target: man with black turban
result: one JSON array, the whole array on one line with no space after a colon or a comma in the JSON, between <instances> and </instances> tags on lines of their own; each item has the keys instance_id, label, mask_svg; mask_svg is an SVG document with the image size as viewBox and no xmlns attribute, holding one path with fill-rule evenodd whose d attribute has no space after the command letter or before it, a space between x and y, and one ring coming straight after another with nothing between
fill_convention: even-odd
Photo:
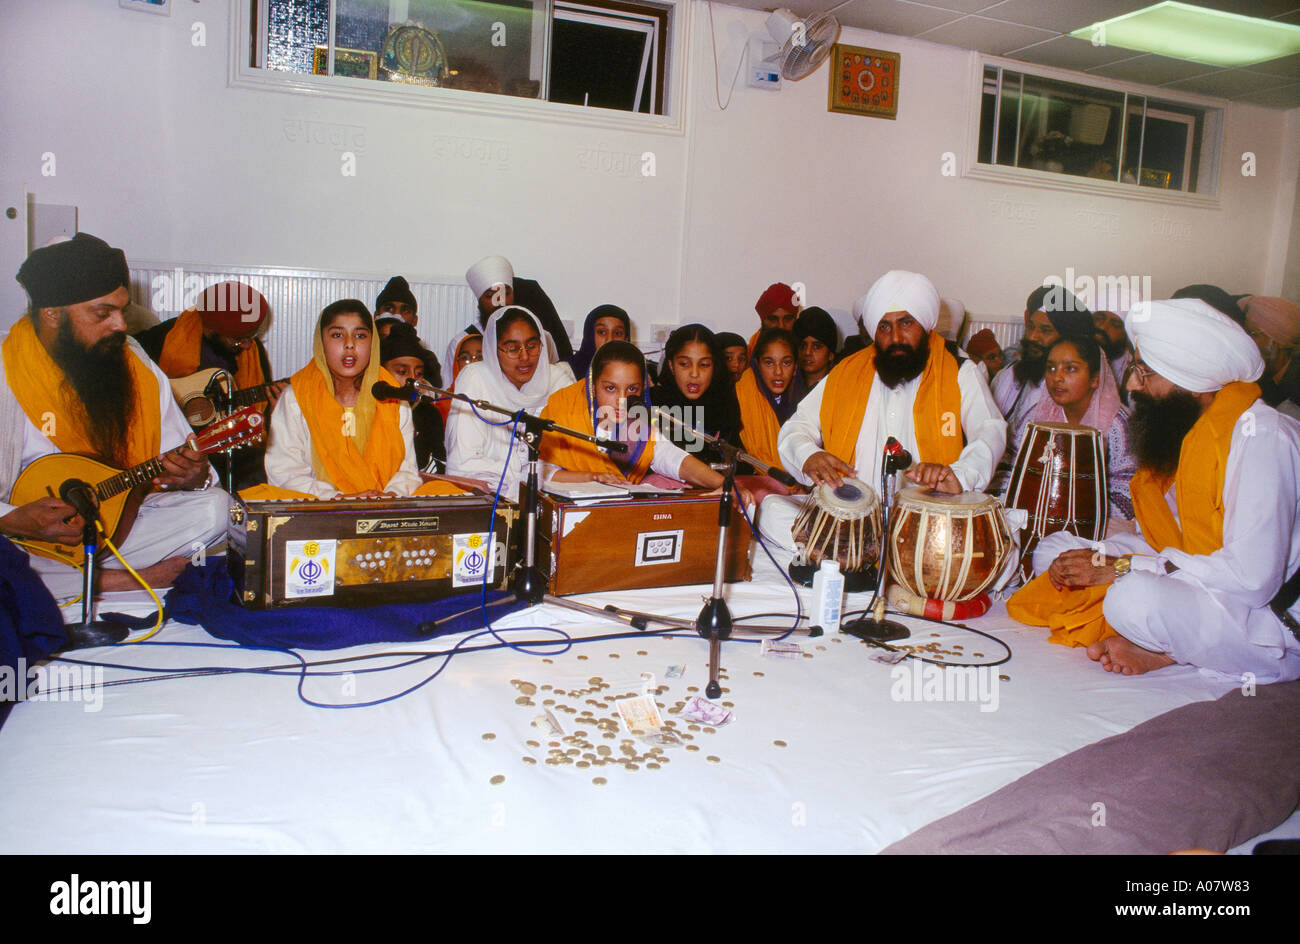
<instances>
[{"instance_id":1,"label":"man with black turban","mask_svg":"<svg viewBox=\"0 0 1300 944\"><path fill-rule=\"evenodd\" d=\"M0 532L15 539L79 546L83 522L74 508L56 497L45 497L16 506L8 502L19 474L36 460L60 452L92 455L121 470L159 457L160 468L119 551L144 580L154 587L169 587L194 552L224 538L229 496L213 486L216 478L204 457L185 445L191 431L173 397L166 376L126 332L123 311L128 302L129 273L123 252L84 232L69 240L33 251L16 276L30 297L30 308L0 343ZM80 574L72 566L32 550L31 564L56 597L70 598L80 591ZM133 589L139 584L111 557L104 560L96 586L101 591Z\"/></svg>"}]
</instances>

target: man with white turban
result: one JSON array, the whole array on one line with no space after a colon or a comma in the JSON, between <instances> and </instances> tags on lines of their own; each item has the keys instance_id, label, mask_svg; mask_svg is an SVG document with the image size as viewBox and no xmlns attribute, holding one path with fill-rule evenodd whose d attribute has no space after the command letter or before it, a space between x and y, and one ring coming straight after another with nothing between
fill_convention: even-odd
<instances>
[{"instance_id":1,"label":"man with white turban","mask_svg":"<svg viewBox=\"0 0 1300 944\"><path fill-rule=\"evenodd\" d=\"M904 474L908 481L951 493L984 489L1005 446L1006 426L978 367L935 331L941 300L933 284L922 275L895 269L881 277L855 306L875 344L839 362L827 377L805 397L778 435L778 450L784 467L803 484L839 484L843 476L853 476L878 489L884 444L891 435L917 460Z\"/></svg>"},{"instance_id":2,"label":"man with white turban","mask_svg":"<svg viewBox=\"0 0 1300 944\"><path fill-rule=\"evenodd\" d=\"M1063 532L1045 537L1033 554L1037 577L1008 601L1008 613L1024 623L1049 626L1053 643L1087 647L1088 655L1112 673L1135 674L1184 663L1217 676L1266 682L1300 679L1300 514L1300 424L1263 403L1257 381L1264 367L1256 345L1239 325L1199 299L1142 302L1131 310L1126 324L1136 352L1129 383L1134 402L1129 439L1140 463L1130 488L1140 534L1117 534L1098 546Z\"/></svg>"},{"instance_id":3,"label":"man with white turban","mask_svg":"<svg viewBox=\"0 0 1300 944\"><path fill-rule=\"evenodd\" d=\"M466 280L477 301L478 314L476 331L485 326L489 317L498 309L512 305L519 305L534 313L552 339L555 353L560 361L566 361L573 356L572 344L553 302L537 281L516 276L509 260L501 255L483 257L466 271Z\"/></svg>"}]
</instances>

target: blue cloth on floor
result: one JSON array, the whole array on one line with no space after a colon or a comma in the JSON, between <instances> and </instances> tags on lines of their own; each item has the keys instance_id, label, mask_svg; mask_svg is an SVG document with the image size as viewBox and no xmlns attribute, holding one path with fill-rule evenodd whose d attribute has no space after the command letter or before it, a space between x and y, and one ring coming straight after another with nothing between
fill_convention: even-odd
<instances>
[{"instance_id":1,"label":"blue cloth on floor","mask_svg":"<svg viewBox=\"0 0 1300 944\"><path fill-rule=\"evenodd\" d=\"M0 727L4 724L17 699L26 696L27 670L67 644L68 640L61 611L54 598L30 565L28 555L6 538L0 535L0 670L12 673L13 688L0 694Z\"/></svg>"},{"instance_id":2,"label":"blue cloth on floor","mask_svg":"<svg viewBox=\"0 0 1300 944\"><path fill-rule=\"evenodd\" d=\"M480 588L467 588L465 593L435 601L347 608L337 607L289 607L256 611L244 609L237 601L235 586L227 570L225 556L208 556L202 569L188 564L164 599L168 617L190 625L200 625L211 635L244 645L297 649L333 649L372 643L417 641L483 627ZM524 607L507 591L490 590L487 595L488 613L493 621ZM419 633L419 624L451 617L433 632Z\"/></svg>"}]
</instances>

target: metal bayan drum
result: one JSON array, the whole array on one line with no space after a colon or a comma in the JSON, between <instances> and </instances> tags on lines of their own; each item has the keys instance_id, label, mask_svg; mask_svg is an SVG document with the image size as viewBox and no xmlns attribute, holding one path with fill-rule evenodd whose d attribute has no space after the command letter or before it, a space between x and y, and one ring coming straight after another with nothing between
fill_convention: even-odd
<instances>
[{"instance_id":1,"label":"metal bayan drum","mask_svg":"<svg viewBox=\"0 0 1300 944\"><path fill-rule=\"evenodd\" d=\"M875 583L881 527L881 504L873 488L856 479L846 477L838 487L821 484L813 488L797 515L792 530L796 556L790 568L791 576L803 583L811 584L812 577L822 561L828 559L837 561L845 578L845 590L855 593L869 588Z\"/></svg>"},{"instance_id":2,"label":"metal bayan drum","mask_svg":"<svg viewBox=\"0 0 1300 944\"><path fill-rule=\"evenodd\" d=\"M1023 509L1028 513L1028 524L1022 536L1021 575L1028 580L1033 551L1042 536L1065 530L1087 540L1100 541L1105 533L1108 513L1107 456L1101 433L1092 428L1061 423L1030 422L1017 455L1006 498L1007 507Z\"/></svg>"},{"instance_id":3,"label":"metal bayan drum","mask_svg":"<svg viewBox=\"0 0 1300 944\"><path fill-rule=\"evenodd\" d=\"M993 585L1012 551L1010 530L998 500L983 493L969 492L951 495L915 486L903 489L897 494L891 516L889 575L902 589L922 600L961 602L971 600L983 594Z\"/></svg>"}]
</instances>

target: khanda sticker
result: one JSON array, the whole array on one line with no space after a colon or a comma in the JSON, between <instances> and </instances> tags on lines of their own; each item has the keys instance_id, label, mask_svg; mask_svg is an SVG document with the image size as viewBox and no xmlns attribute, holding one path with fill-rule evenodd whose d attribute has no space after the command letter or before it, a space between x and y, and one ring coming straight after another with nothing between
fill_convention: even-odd
<instances>
[{"instance_id":1,"label":"khanda sticker","mask_svg":"<svg viewBox=\"0 0 1300 944\"><path fill-rule=\"evenodd\" d=\"M452 578L453 586L463 586L482 583L490 570L494 569L493 555L489 550L488 537L487 533L471 533L453 535L453 561Z\"/></svg>"},{"instance_id":2,"label":"khanda sticker","mask_svg":"<svg viewBox=\"0 0 1300 944\"><path fill-rule=\"evenodd\" d=\"M337 541L333 540L321 541L310 540L306 541L288 541L285 545L285 599L333 595L334 586L335 560Z\"/></svg>"}]
</instances>

